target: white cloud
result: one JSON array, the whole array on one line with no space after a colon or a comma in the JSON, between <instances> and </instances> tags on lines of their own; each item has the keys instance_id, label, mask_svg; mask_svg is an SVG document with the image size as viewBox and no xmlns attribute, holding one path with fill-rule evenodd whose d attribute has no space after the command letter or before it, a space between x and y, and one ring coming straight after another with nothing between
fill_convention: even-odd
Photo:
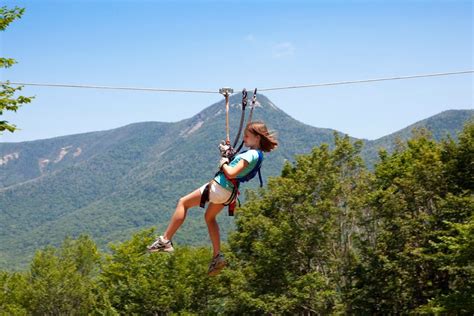
<instances>
[{"instance_id":1,"label":"white cloud","mask_svg":"<svg viewBox=\"0 0 474 316\"><path fill-rule=\"evenodd\" d=\"M295 51L295 49L294 45L290 42L282 42L273 46L272 50L272 54L274 58L281 58L293 55Z\"/></svg>"}]
</instances>

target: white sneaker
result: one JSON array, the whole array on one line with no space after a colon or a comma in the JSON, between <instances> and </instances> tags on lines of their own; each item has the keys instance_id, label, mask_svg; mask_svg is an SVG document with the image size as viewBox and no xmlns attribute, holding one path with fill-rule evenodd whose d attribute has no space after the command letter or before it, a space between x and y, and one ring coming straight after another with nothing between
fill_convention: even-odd
<instances>
[{"instance_id":1,"label":"white sneaker","mask_svg":"<svg viewBox=\"0 0 474 316\"><path fill-rule=\"evenodd\" d=\"M156 240L155 242L154 242L149 246L147 248L149 252L173 252L174 250L171 240L165 240L163 236L159 236Z\"/></svg>"}]
</instances>

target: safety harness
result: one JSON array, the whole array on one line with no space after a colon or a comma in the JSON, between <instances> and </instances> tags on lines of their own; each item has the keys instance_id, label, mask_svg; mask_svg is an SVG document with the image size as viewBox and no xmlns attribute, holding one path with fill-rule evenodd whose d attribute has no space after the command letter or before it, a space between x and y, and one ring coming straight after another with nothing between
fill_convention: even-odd
<instances>
[{"instance_id":1,"label":"safety harness","mask_svg":"<svg viewBox=\"0 0 474 316\"><path fill-rule=\"evenodd\" d=\"M257 150L258 155L258 159L256 164L250 172L244 176L234 178L230 178L222 171L217 172L216 176L220 173L224 174L227 180L232 183L233 189L231 195L227 201L223 204L228 207L228 212L229 216L233 216L236 204L238 200L238 196L240 195L239 187L241 182L248 182L258 174L260 183L260 187L262 187L263 183L260 170L262 164L263 158L263 154L261 150ZM209 201L209 193L211 182L215 180L211 180L205 187L201 196L200 207L205 208L205 203ZM240 154L246 153L245 151Z\"/></svg>"}]
</instances>

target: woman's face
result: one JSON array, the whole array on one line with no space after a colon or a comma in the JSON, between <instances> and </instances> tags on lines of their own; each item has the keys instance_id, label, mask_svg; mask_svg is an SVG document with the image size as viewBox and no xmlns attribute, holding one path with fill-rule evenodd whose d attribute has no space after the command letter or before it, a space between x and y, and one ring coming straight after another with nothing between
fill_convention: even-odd
<instances>
[{"instance_id":1,"label":"woman's face","mask_svg":"<svg viewBox=\"0 0 474 316\"><path fill-rule=\"evenodd\" d=\"M244 133L244 138L243 138L245 146L246 146L253 149L259 148L260 144L260 137L259 135L255 135L249 131L247 129Z\"/></svg>"}]
</instances>

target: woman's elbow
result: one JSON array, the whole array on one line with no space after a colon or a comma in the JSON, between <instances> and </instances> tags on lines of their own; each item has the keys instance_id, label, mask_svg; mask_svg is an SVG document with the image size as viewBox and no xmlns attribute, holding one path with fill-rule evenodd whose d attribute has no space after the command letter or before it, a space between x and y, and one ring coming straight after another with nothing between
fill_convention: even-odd
<instances>
[{"instance_id":1,"label":"woman's elbow","mask_svg":"<svg viewBox=\"0 0 474 316\"><path fill-rule=\"evenodd\" d=\"M237 173L231 171L229 172L225 172L225 173L227 177L227 178L232 179L236 178L237 174Z\"/></svg>"},{"instance_id":2,"label":"woman's elbow","mask_svg":"<svg viewBox=\"0 0 474 316\"><path fill-rule=\"evenodd\" d=\"M234 169L236 168L227 167L225 168L223 169L225 170L223 170L227 178L232 179L236 178L238 174L238 172Z\"/></svg>"}]
</instances>

